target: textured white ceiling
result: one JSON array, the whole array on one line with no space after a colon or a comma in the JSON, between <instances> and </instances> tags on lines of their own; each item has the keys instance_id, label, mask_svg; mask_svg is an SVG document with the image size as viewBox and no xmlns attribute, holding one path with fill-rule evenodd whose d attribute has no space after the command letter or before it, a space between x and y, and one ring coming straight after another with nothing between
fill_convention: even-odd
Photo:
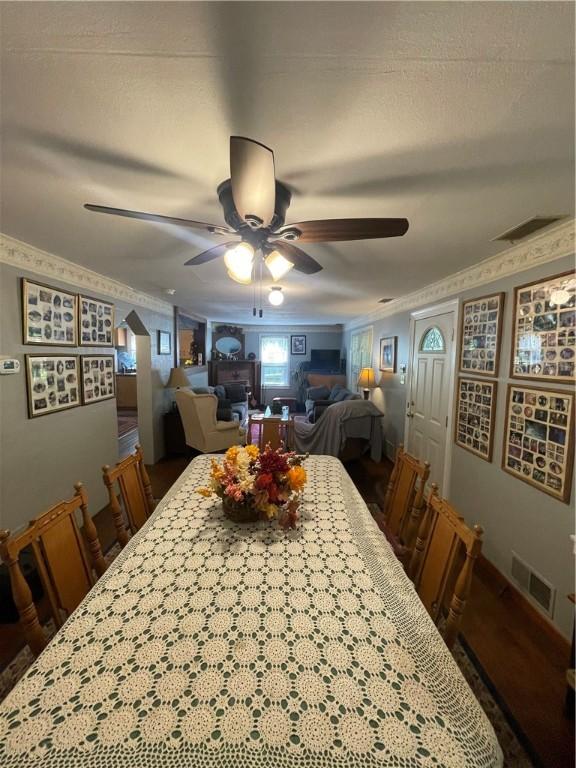
<instances>
[{"instance_id":1,"label":"textured white ceiling","mask_svg":"<svg viewBox=\"0 0 576 768\"><path fill-rule=\"evenodd\" d=\"M252 289L232 284L221 261L192 269L182 263L215 242L195 232L88 213L81 207L85 201L221 223L222 215L215 189L228 175L228 143L230 134L248 135L274 148L277 177L295 188L287 222L316 218L406 216L412 226L403 239L307 246L325 270L309 278L293 272L283 281L286 301L282 308L265 311L265 322L338 322L374 309L379 298L400 296L502 250L491 238L535 214L574 214L574 6L570 3L474 2L270 3L42 3L1 3L2 26L1 113L2 124L1 231L212 318L248 321L252 316ZM172 300L163 291L177 288Z\"/></svg>"}]
</instances>

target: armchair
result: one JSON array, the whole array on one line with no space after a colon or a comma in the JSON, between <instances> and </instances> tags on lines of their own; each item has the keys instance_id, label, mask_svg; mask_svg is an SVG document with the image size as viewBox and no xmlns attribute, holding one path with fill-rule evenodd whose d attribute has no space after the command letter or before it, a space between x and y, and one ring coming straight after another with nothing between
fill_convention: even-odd
<instances>
[{"instance_id":1,"label":"armchair","mask_svg":"<svg viewBox=\"0 0 576 768\"><path fill-rule=\"evenodd\" d=\"M183 425L187 445L203 453L209 453L224 450L233 445L245 443L245 430L241 429L236 421L218 421L216 415L218 403L218 398L211 394L196 394L188 390L181 390L176 391L176 401Z\"/></svg>"}]
</instances>

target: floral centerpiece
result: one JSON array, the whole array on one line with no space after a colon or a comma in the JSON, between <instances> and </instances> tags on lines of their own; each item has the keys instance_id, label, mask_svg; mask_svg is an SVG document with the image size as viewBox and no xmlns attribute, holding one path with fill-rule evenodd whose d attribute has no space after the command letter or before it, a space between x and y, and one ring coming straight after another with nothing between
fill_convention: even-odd
<instances>
[{"instance_id":1,"label":"floral centerpiece","mask_svg":"<svg viewBox=\"0 0 576 768\"><path fill-rule=\"evenodd\" d=\"M302 491L307 479L306 470L301 464L306 457L282 449L272 450L268 445L262 453L256 445L233 446L227 450L222 464L213 458L211 464L211 478L210 487L199 488L197 492L207 497L215 494L222 499L224 512L228 517L236 522L252 522L260 519L269 520L276 519L282 528L294 528L299 518L298 509Z\"/></svg>"}]
</instances>

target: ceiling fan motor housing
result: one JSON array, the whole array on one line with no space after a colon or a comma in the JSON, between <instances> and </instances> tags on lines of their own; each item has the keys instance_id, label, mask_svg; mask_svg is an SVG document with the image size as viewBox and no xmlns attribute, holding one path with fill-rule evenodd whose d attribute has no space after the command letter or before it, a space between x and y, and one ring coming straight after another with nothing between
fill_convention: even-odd
<instances>
[{"instance_id":1,"label":"ceiling fan motor housing","mask_svg":"<svg viewBox=\"0 0 576 768\"><path fill-rule=\"evenodd\" d=\"M246 223L239 215L234 204L232 193L231 180L227 179L218 186L217 193L224 212L224 219L229 226L238 231L246 228ZM274 215L267 231L274 231L284 225L286 213L291 201L291 191L283 184L276 179L275 186L275 206ZM260 227L261 220L256 216L247 215L246 219L249 227L256 229Z\"/></svg>"}]
</instances>

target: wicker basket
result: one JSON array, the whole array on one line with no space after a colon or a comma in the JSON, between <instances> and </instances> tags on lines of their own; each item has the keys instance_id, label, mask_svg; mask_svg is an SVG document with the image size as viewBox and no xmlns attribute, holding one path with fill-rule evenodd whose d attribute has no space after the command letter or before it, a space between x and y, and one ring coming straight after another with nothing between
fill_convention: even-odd
<instances>
[{"instance_id":1,"label":"wicker basket","mask_svg":"<svg viewBox=\"0 0 576 768\"><path fill-rule=\"evenodd\" d=\"M238 503L225 496L222 500L222 505L225 516L232 521L236 523L252 523L257 522L260 518L260 512L250 504L242 503Z\"/></svg>"}]
</instances>

